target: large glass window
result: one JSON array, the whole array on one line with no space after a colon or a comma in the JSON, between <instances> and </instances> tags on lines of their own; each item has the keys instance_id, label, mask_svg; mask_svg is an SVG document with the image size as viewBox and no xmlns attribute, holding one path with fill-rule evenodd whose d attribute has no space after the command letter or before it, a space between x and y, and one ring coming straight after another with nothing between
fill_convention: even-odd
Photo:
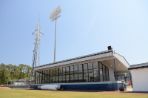
<instances>
[{"instance_id":1,"label":"large glass window","mask_svg":"<svg viewBox=\"0 0 148 98\"><path fill-rule=\"evenodd\" d=\"M94 82L105 81L109 81L109 71L108 67L101 62L91 62L87 63L79 64L74 64L66 66L53 67L47 70L43 70L37 73L36 74L36 83L60 83L64 82L62 83L69 82Z\"/></svg>"}]
</instances>

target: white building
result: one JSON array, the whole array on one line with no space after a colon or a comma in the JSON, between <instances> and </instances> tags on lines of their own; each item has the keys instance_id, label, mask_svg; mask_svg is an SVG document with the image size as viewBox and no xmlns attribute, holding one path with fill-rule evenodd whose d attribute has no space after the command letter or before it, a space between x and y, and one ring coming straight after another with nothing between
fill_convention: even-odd
<instances>
[{"instance_id":1,"label":"white building","mask_svg":"<svg viewBox=\"0 0 148 98\"><path fill-rule=\"evenodd\" d=\"M128 63L124 57L117 53L112 50L111 45L110 47L109 45L108 50L97 53L92 54L74 58L56 62L40 66L35 67L35 85L40 85L39 87L45 86L45 85L50 87L52 85L60 85L60 89L69 90L117 90L122 87L119 87L120 83L121 85L121 81L124 81L126 77L125 78L125 73L128 73L128 68L129 64Z\"/></svg>"},{"instance_id":2,"label":"white building","mask_svg":"<svg viewBox=\"0 0 148 98\"><path fill-rule=\"evenodd\" d=\"M133 91L138 91L143 92L148 91L148 62L146 63L144 63L135 65L131 65L131 67L129 69L131 73L132 80L133 86Z\"/></svg>"}]
</instances>

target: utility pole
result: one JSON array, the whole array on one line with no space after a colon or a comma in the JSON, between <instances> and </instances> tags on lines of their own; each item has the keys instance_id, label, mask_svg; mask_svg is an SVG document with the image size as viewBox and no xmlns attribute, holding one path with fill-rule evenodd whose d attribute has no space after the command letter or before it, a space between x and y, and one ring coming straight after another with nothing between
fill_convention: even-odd
<instances>
[{"instance_id":1,"label":"utility pole","mask_svg":"<svg viewBox=\"0 0 148 98\"><path fill-rule=\"evenodd\" d=\"M50 16L51 21L54 21L55 23L55 27L54 40L54 54L53 52L54 56L53 62L57 61L56 60L56 32L57 26L56 28L57 23L57 19L60 17L61 9L59 6L58 7L54 9Z\"/></svg>"}]
</instances>

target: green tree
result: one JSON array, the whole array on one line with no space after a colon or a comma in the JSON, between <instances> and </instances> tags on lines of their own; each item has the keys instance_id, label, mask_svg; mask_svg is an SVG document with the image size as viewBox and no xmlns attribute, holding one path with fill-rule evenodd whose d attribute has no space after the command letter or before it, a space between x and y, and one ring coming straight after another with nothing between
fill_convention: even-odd
<instances>
[{"instance_id":1,"label":"green tree","mask_svg":"<svg viewBox=\"0 0 148 98\"><path fill-rule=\"evenodd\" d=\"M5 84L9 82L10 81L21 79L30 79L30 74L32 69L31 68L29 65L21 64L17 65L19 66L11 64L7 64L7 65L2 63L1 65L0 63L0 84Z\"/></svg>"}]
</instances>

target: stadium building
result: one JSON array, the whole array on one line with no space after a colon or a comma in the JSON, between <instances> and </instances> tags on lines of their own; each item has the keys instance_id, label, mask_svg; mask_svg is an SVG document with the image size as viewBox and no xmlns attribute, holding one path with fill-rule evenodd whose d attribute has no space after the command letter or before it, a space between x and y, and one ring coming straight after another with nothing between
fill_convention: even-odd
<instances>
[{"instance_id":1,"label":"stadium building","mask_svg":"<svg viewBox=\"0 0 148 98\"><path fill-rule=\"evenodd\" d=\"M128 67L129 65L125 58L121 55L117 53L112 50L111 45L110 47L109 45L108 50L93 54L83 56L65 60L61 61L57 61L57 62L44 65L35 67L34 71L35 73L35 82L36 88L41 89L49 89L53 87L51 86L55 86L57 88L55 89L70 90L113 90L117 90L123 87L123 83L120 81L125 81L126 77L125 76L126 73L128 73Z\"/></svg>"}]
</instances>

